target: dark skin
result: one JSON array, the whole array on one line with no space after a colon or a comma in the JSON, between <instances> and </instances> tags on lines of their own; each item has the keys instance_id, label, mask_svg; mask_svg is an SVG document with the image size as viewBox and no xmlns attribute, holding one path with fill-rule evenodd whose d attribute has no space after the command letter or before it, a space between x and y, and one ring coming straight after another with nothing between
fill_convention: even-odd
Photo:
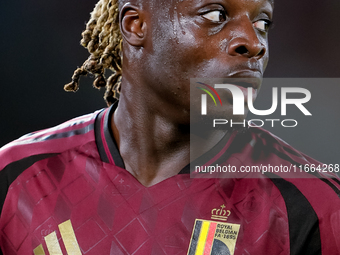
<instances>
[{"instance_id":1,"label":"dark skin","mask_svg":"<svg viewBox=\"0 0 340 255\"><path fill-rule=\"evenodd\" d=\"M272 16L273 8L270 2L265 0L201 0L167 1L156 0L140 5L135 5L129 2L122 6L120 11L121 29L124 39L123 77L121 94L118 107L112 119L111 127L127 170L144 186L151 186L179 173L190 161L190 108L189 79L196 77L250 77L261 78L268 62L268 44L267 29ZM207 150L214 145L207 144L206 139L198 139L196 146L203 147ZM225 110L229 115L232 111L232 105L227 103ZM222 135L218 132L212 135L218 140Z\"/></svg>"}]
</instances>

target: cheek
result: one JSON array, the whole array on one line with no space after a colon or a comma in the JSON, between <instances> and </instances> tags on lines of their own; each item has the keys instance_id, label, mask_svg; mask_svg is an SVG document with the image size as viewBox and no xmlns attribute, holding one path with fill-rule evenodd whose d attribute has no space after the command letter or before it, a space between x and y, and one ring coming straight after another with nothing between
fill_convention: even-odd
<instances>
[{"instance_id":1,"label":"cheek","mask_svg":"<svg viewBox=\"0 0 340 255\"><path fill-rule=\"evenodd\" d=\"M211 49L211 45L205 40L195 38L193 35L188 32L182 31L186 33L178 37L178 40L174 51L176 55L177 60L177 64L181 66L183 71L191 73L191 74L204 72L205 69L209 63L210 59L215 57Z\"/></svg>"},{"instance_id":2,"label":"cheek","mask_svg":"<svg viewBox=\"0 0 340 255\"><path fill-rule=\"evenodd\" d=\"M177 39L178 54L181 58L181 62L185 70L196 73L196 75L190 77L211 77L217 75L221 75L221 72L225 72L231 64L230 57L227 53L228 39L220 35L209 35L201 29L196 28L195 25L190 24L182 27L179 31Z\"/></svg>"},{"instance_id":3,"label":"cheek","mask_svg":"<svg viewBox=\"0 0 340 255\"><path fill-rule=\"evenodd\" d=\"M209 44L209 38L195 22L191 20L175 15L177 18L173 24L173 28L175 32L174 37L172 41L174 44L174 50L173 54L177 54L177 58L179 58L184 66L190 67L194 65L196 66L210 58L209 57Z\"/></svg>"}]
</instances>

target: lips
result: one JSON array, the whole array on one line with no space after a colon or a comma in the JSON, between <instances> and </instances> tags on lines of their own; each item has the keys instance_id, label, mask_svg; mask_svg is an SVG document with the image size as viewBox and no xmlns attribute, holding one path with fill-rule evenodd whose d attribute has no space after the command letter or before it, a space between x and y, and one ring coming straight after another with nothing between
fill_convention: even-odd
<instances>
[{"instance_id":1,"label":"lips","mask_svg":"<svg viewBox=\"0 0 340 255\"><path fill-rule=\"evenodd\" d=\"M252 101L256 100L257 95L262 83L262 73L257 69L244 69L240 70L237 70L231 73L225 78L223 80L223 84L231 84L236 86L240 89L241 89L245 97L245 102L249 101L248 100L248 88L252 88L251 92L252 96ZM228 98L232 103L232 98Z\"/></svg>"},{"instance_id":2,"label":"lips","mask_svg":"<svg viewBox=\"0 0 340 255\"><path fill-rule=\"evenodd\" d=\"M227 78L228 83L234 84L238 86L246 88L251 87L257 91L260 87L262 83L262 74L260 71L256 70L242 70L240 71L234 72L229 75L230 78Z\"/></svg>"}]
</instances>

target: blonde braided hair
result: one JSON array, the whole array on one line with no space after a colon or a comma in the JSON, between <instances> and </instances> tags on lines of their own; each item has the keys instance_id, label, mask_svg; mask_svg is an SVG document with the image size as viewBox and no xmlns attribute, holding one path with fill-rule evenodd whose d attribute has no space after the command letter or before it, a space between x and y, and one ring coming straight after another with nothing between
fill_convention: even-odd
<instances>
[{"instance_id":1,"label":"blonde braided hair","mask_svg":"<svg viewBox=\"0 0 340 255\"><path fill-rule=\"evenodd\" d=\"M119 0L99 0L91 14L91 17L86 26L86 28L82 35L81 45L85 47L89 51L90 55L80 68L76 69L72 77L72 82L64 86L64 90L76 92L79 88L79 80L82 75L92 74L96 77L93 86L96 88L106 87L104 98L107 104L110 105L119 99L120 88L122 72L122 38L119 26ZM109 69L113 71L113 73L107 80L104 75L105 69Z\"/></svg>"}]
</instances>

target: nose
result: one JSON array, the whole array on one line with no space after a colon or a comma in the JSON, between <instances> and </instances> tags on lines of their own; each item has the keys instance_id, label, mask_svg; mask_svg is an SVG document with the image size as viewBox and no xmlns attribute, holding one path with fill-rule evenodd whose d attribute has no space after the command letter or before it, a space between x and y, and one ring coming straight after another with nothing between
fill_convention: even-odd
<instances>
[{"instance_id":1,"label":"nose","mask_svg":"<svg viewBox=\"0 0 340 255\"><path fill-rule=\"evenodd\" d=\"M255 58L260 59L265 55L266 51L266 46L262 43L261 43L253 26L252 22L249 19L245 21L238 21L240 22L235 21L234 30L233 28L232 38L229 43L228 47L228 51L229 55L236 56L243 56L249 58Z\"/></svg>"}]
</instances>

